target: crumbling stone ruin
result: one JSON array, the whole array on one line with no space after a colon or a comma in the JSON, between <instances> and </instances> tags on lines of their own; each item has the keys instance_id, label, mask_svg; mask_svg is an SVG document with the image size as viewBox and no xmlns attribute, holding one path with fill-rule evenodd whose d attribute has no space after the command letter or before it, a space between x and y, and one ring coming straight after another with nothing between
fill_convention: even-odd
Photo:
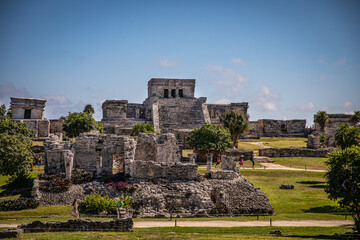
<instances>
[{"instance_id":1,"label":"crumbling stone ruin","mask_svg":"<svg viewBox=\"0 0 360 240\"><path fill-rule=\"evenodd\" d=\"M261 119L257 121L249 121L249 131L246 133L247 137L305 137L306 133L306 120L279 120L265 119Z\"/></svg>"},{"instance_id":2,"label":"crumbling stone ruin","mask_svg":"<svg viewBox=\"0 0 360 240\"><path fill-rule=\"evenodd\" d=\"M63 119L57 119L49 120L44 118L44 113L46 100L42 99L28 98L19 98L11 97L10 108L10 112L13 120L17 120L26 124L30 130L34 130L35 134L35 138L39 140L43 140L51 134L56 134L60 135L62 133Z\"/></svg>"},{"instance_id":3,"label":"crumbling stone ruin","mask_svg":"<svg viewBox=\"0 0 360 240\"><path fill-rule=\"evenodd\" d=\"M312 134L308 136L308 140L307 147L316 149L321 147L320 141L321 137L321 135L325 135L326 136L325 145L327 147L334 147L336 146L335 137L336 130L337 130L340 124L347 123L350 125L352 124L351 119L352 115L346 114L328 114L329 120L329 121L325 126L324 131L323 131L318 123L315 123L315 130Z\"/></svg>"},{"instance_id":4,"label":"crumbling stone ruin","mask_svg":"<svg viewBox=\"0 0 360 240\"><path fill-rule=\"evenodd\" d=\"M108 100L104 102L102 106L103 112L103 118L101 122L104 127L104 132L120 135L129 135L133 126L137 123L152 123L156 132L165 133L174 133L178 141L184 146L186 145L186 137L192 129L200 127L207 123L220 124L220 118L228 111L233 110L244 115L248 118L247 112L248 106L248 102L225 104L206 104L206 97L194 98L195 84L195 79L175 79L153 78L148 83L148 96L142 104L138 104L130 103L126 100Z\"/></svg>"},{"instance_id":5,"label":"crumbling stone ruin","mask_svg":"<svg viewBox=\"0 0 360 240\"><path fill-rule=\"evenodd\" d=\"M259 149L259 156L264 156L277 158L275 157L327 157L328 155L333 149L331 148L311 149L303 148L290 147L292 148L271 148Z\"/></svg>"}]
</instances>

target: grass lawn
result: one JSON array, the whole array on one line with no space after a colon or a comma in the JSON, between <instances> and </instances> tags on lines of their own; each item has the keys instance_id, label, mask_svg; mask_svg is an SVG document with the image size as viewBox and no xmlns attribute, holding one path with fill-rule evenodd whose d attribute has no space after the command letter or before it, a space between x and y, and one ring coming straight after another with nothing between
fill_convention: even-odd
<instances>
[{"instance_id":1,"label":"grass lawn","mask_svg":"<svg viewBox=\"0 0 360 240\"><path fill-rule=\"evenodd\" d=\"M344 219L344 215L337 212L343 212L343 211L336 202L329 200L324 190L325 184L324 173L315 172L297 171L275 170L254 170L246 169L239 172L250 182L253 183L255 187L259 187L261 191L266 193L276 213L272 218L275 219L291 220L300 219L328 220L335 219ZM282 184L293 184L296 189L288 190L278 188ZM261 217L265 219L270 217Z\"/></svg>"},{"instance_id":2,"label":"grass lawn","mask_svg":"<svg viewBox=\"0 0 360 240\"><path fill-rule=\"evenodd\" d=\"M298 148L306 147L306 144L307 138L296 138L276 137L262 137L259 139L241 139L239 142L240 146L238 147L247 149L246 146L251 145L255 145L250 143L258 142L262 142L265 146L277 148L300 147ZM246 145L241 145L244 144ZM249 149L252 150L254 149Z\"/></svg>"},{"instance_id":3,"label":"grass lawn","mask_svg":"<svg viewBox=\"0 0 360 240\"><path fill-rule=\"evenodd\" d=\"M307 169L324 170L328 170L328 168L325 162L328 159L326 158L298 157L282 157L278 158L272 158L270 159L275 161L275 164L279 164L287 167L300 168L305 169L305 164Z\"/></svg>"},{"instance_id":4,"label":"grass lawn","mask_svg":"<svg viewBox=\"0 0 360 240\"><path fill-rule=\"evenodd\" d=\"M342 238L333 235L347 232L351 232L351 228L347 227L334 227L330 228L318 227L244 227L222 228L177 227L168 227L166 228L144 228L134 229L134 232L128 233L102 232L82 232L46 233L29 233L21 235L18 239L50 239L54 240L61 239L88 239L92 240L99 239L180 239L213 240L214 239L270 239L272 240L295 239L352 239L350 238ZM281 230L284 235L283 237L269 234L270 232L277 229Z\"/></svg>"}]
</instances>

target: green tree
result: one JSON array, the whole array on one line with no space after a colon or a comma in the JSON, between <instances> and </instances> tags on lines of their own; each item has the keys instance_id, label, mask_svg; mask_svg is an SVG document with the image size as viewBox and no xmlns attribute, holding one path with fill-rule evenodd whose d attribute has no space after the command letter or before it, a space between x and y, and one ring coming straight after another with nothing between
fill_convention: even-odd
<instances>
[{"instance_id":1,"label":"green tree","mask_svg":"<svg viewBox=\"0 0 360 240\"><path fill-rule=\"evenodd\" d=\"M224 125L224 127L229 129L231 135L232 143L233 141L235 147L238 148L238 140L239 136L245 132L249 127L249 125L244 115L242 114L238 114L233 110L227 113L226 113L224 117L219 119Z\"/></svg>"},{"instance_id":2,"label":"green tree","mask_svg":"<svg viewBox=\"0 0 360 240\"><path fill-rule=\"evenodd\" d=\"M91 104L87 104L84 108L83 112L86 113L90 114L88 115L92 115L96 112L95 111L92 105Z\"/></svg>"},{"instance_id":3,"label":"green tree","mask_svg":"<svg viewBox=\"0 0 360 240\"><path fill-rule=\"evenodd\" d=\"M336 150L329 155L329 158L326 163L329 167L329 171L325 175L327 183L327 188L326 186L325 191L328 195L331 200L338 201L341 207L345 207L351 210L353 214L352 215L355 222L355 230L360 233L360 148L357 146L352 146L352 147L344 149L337 148Z\"/></svg>"},{"instance_id":4,"label":"green tree","mask_svg":"<svg viewBox=\"0 0 360 240\"><path fill-rule=\"evenodd\" d=\"M69 115L61 118L64 120L63 129L68 137L72 138L76 137L80 135L80 133L92 131L90 130L96 130L100 132L101 134L103 131L103 126L93 118L90 114L83 112L78 112L70 113L69 111Z\"/></svg>"},{"instance_id":5,"label":"green tree","mask_svg":"<svg viewBox=\"0 0 360 240\"><path fill-rule=\"evenodd\" d=\"M329 122L329 118L326 112L324 111L318 111L316 115L314 117L314 122L319 124L322 132L323 130L324 132L325 125Z\"/></svg>"},{"instance_id":6,"label":"green tree","mask_svg":"<svg viewBox=\"0 0 360 240\"><path fill-rule=\"evenodd\" d=\"M143 123L145 124L138 123L133 126L131 136L136 136L140 134L138 133L156 133L154 129L154 126L151 124Z\"/></svg>"},{"instance_id":7,"label":"green tree","mask_svg":"<svg viewBox=\"0 0 360 240\"><path fill-rule=\"evenodd\" d=\"M344 124L340 124L338 129L336 130L335 137L336 144L342 149L344 149L352 146L355 145L355 146L359 144L360 140L360 128L358 127L349 127L349 124L345 123Z\"/></svg>"},{"instance_id":8,"label":"green tree","mask_svg":"<svg viewBox=\"0 0 360 240\"><path fill-rule=\"evenodd\" d=\"M27 125L18 121L15 121L6 116L6 108L3 104L0 109L0 174L6 175L10 175L13 179L26 176L31 168L32 150L31 152L32 140L33 135L34 137L34 132L27 127Z\"/></svg>"},{"instance_id":9,"label":"green tree","mask_svg":"<svg viewBox=\"0 0 360 240\"><path fill-rule=\"evenodd\" d=\"M191 135L188 140L189 145L194 148L200 150L204 150L208 152L218 153L227 149L232 145L231 137L230 133L228 129L221 126L206 123L202 128L195 128L191 133Z\"/></svg>"},{"instance_id":10,"label":"green tree","mask_svg":"<svg viewBox=\"0 0 360 240\"><path fill-rule=\"evenodd\" d=\"M360 121L360 111L355 111L351 118L351 122L355 125L359 123Z\"/></svg>"}]
</instances>

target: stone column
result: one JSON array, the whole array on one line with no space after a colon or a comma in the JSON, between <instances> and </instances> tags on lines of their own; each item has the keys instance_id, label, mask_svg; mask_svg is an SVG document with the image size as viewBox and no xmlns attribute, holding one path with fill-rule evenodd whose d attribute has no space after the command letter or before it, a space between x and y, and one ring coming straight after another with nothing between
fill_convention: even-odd
<instances>
[{"instance_id":1,"label":"stone column","mask_svg":"<svg viewBox=\"0 0 360 240\"><path fill-rule=\"evenodd\" d=\"M72 172L73 168L73 162L74 154L69 150L64 150L63 155L65 167L66 178L71 179Z\"/></svg>"},{"instance_id":2,"label":"stone column","mask_svg":"<svg viewBox=\"0 0 360 240\"><path fill-rule=\"evenodd\" d=\"M190 162L190 163L195 164L196 164L195 160L196 154L194 153L190 154L188 154Z\"/></svg>"},{"instance_id":3,"label":"stone column","mask_svg":"<svg viewBox=\"0 0 360 240\"><path fill-rule=\"evenodd\" d=\"M98 177L101 173L102 169L102 156L98 156L96 159L96 174Z\"/></svg>"},{"instance_id":4,"label":"stone column","mask_svg":"<svg viewBox=\"0 0 360 240\"><path fill-rule=\"evenodd\" d=\"M210 173L212 166L212 162L213 154L211 153L207 154L206 153L207 159L207 173Z\"/></svg>"}]
</instances>

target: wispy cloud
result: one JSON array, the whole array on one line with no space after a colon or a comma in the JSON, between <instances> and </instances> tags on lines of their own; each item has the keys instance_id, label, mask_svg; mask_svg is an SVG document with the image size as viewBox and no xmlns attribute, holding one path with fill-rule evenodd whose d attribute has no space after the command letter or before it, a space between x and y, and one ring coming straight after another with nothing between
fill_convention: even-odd
<instances>
[{"instance_id":1,"label":"wispy cloud","mask_svg":"<svg viewBox=\"0 0 360 240\"><path fill-rule=\"evenodd\" d=\"M279 95L276 94L272 92L271 91L268 87L264 85L261 89L256 95L255 93L255 99L254 99L256 106L258 106L261 110L268 111L274 111L278 110L278 105Z\"/></svg>"},{"instance_id":2,"label":"wispy cloud","mask_svg":"<svg viewBox=\"0 0 360 240\"><path fill-rule=\"evenodd\" d=\"M43 96L43 98L47 100L47 104L52 105L64 105L69 104L72 102L64 96L53 96L47 95L49 96Z\"/></svg>"},{"instance_id":3,"label":"wispy cloud","mask_svg":"<svg viewBox=\"0 0 360 240\"><path fill-rule=\"evenodd\" d=\"M233 58L232 61L234 64L239 64L243 66L247 65L246 64L246 63L243 59L239 58Z\"/></svg>"},{"instance_id":4,"label":"wispy cloud","mask_svg":"<svg viewBox=\"0 0 360 240\"><path fill-rule=\"evenodd\" d=\"M224 68L223 66L219 65L208 65L207 70L210 75L211 83L215 84L218 90L220 91L224 91L226 95L229 99L233 98L239 95L243 90L247 81L248 81L246 77L244 77L241 73L234 70L230 68Z\"/></svg>"},{"instance_id":5,"label":"wispy cloud","mask_svg":"<svg viewBox=\"0 0 360 240\"><path fill-rule=\"evenodd\" d=\"M298 109L302 111L310 111L314 109L315 107L315 106L312 102L308 102L304 104L299 107Z\"/></svg>"},{"instance_id":6,"label":"wispy cloud","mask_svg":"<svg viewBox=\"0 0 360 240\"><path fill-rule=\"evenodd\" d=\"M215 101L215 104L230 104L231 103L231 99L225 98L223 99L222 99Z\"/></svg>"},{"instance_id":7,"label":"wispy cloud","mask_svg":"<svg viewBox=\"0 0 360 240\"><path fill-rule=\"evenodd\" d=\"M30 95L26 88L21 87L17 88L12 82L8 82L4 84L0 84L0 98L2 99L6 97L29 97Z\"/></svg>"},{"instance_id":8,"label":"wispy cloud","mask_svg":"<svg viewBox=\"0 0 360 240\"><path fill-rule=\"evenodd\" d=\"M164 58L160 59L160 62L159 63L162 68L169 68L177 66L181 61L179 60L181 59L170 59L166 57L163 57Z\"/></svg>"},{"instance_id":9,"label":"wispy cloud","mask_svg":"<svg viewBox=\"0 0 360 240\"><path fill-rule=\"evenodd\" d=\"M332 66L335 67L341 66L346 64L347 62L348 61L344 58L343 58L339 60L335 62L334 62Z\"/></svg>"},{"instance_id":10,"label":"wispy cloud","mask_svg":"<svg viewBox=\"0 0 360 240\"><path fill-rule=\"evenodd\" d=\"M324 65L328 65L328 62L322 59L318 59L317 62Z\"/></svg>"},{"instance_id":11,"label":"wispy cloud","mask_svg":"<svg viewBox=\"0 0 360 240\"><path fill-rule=\"evenodd\" d=\"M349 101L345 101L343 105L342 104L342 109L346 111L349 111L354 109L354 104L353 103Z\"/></svg>"},{"instance_id":12,"label":"wispy cloud","mask_svg":"<svg viewBox=\"0 0 360 240\"><path fill-rule=\"evenodd\" d=\"M320 77L316 79L316 83L317 82L325 81L326 80L326 76L323 75L321 76Z\"/></svg>"}]
</instances>

